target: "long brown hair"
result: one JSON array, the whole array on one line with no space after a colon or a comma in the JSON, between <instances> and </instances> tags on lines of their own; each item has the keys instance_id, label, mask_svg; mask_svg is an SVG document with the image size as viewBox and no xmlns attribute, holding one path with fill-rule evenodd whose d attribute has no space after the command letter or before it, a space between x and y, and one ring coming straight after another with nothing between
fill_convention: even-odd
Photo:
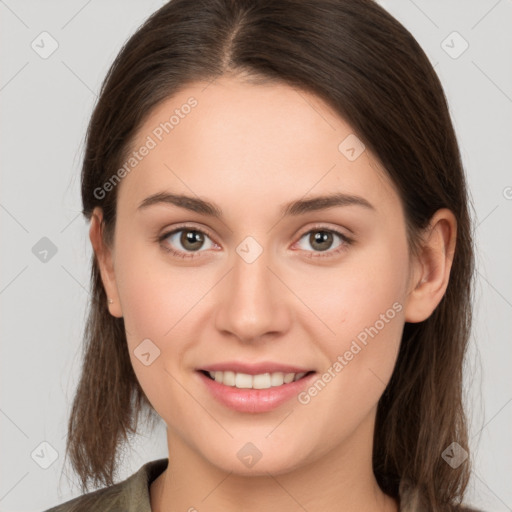
<instances>
[{"instance_id":1,"label":"long brown hair","mask_svg":"<svg viewBox=\"0 0 512 512\"><path fill-rule=\"evenodd\" d=\"M83 215L89 220L96 205L102 208L105 244L111 244L115 227L117 187L100 195L98 191L121 166L138 129L154 107L191 83L212 79L228 73L253 82L281 82L317 95L348 123L370 151L377 157L395 184L403 204L411 253L416 250L420 232L439 208L449 207L457 219L456 249L446 294L431 316L423 322L405 325L395 370L379 402L374 437L373 467L379 485L385 493L397 498L401 481L418 488L432 510L448 510L461 503L470 476L470 458L455 469L445 462L441 454L454 441L469 451L466 417L463 408L462 370L470 332L474 258L468 195L461 158L443 88L425 53L411 34L386 11L372 0L172 0L153 14L126 43L109 70L88 128L82 172ZM90 480L95 485L113 485L121 445L135 432L142 413L155 420L157 416L134 375L129 357L123 319L110 316L95 254L91 261L92 296L84 338L83 366L69 421L66 450L86 492Z\"/></svg>"}]
</instances>

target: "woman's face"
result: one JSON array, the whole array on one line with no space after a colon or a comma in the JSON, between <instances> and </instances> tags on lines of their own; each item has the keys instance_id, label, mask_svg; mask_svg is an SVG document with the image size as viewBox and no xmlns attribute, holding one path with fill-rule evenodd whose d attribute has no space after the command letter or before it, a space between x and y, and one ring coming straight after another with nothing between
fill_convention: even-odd
<instances>
[{"instance_id":1,"label":"woman's face","mask_svg":"<svg viewBox=\"0 0 512 512\"><path fill-rule=\"evenodd\" d=\"M169 441L184 445L199 458L225 470L246 474L281 473L328 455L338 457L372 442L376 406L393 372L403 328L409 291L409 262L404 215L397 193L376 161L353 134L353 130L316 97L285 85L250 85L225 77L210 84L194 84L157 107L139 130L119 186L113 258L115 289L111 313L124 318L132 366L146 395L168 427ZM190 197L179 206L169 201L146 201L156 194ZM216 383L200 371L215 366L225 370ZM283 383L283 377L292 372L295 378L311 371L295 383ZM338 202L315 199L339 193ZM201 202L214 206L212 211Z\"/></svg>"}]
</instances>

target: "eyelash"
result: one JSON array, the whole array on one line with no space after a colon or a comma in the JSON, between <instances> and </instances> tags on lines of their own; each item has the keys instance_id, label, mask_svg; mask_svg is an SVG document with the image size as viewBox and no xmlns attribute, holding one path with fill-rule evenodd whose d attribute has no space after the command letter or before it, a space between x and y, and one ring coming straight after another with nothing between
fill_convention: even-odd
<instances>
[{"instance_id":1,"label":"eyelash","mask_svg":"<svg viewBox=\"0 0 512 512\"><path fill-rule=\"evenodd\" d=\"M342 242L338 248L328 251L306 251L315 255L307 256L310 258L334 257L340 253L345 251L355 241L342 233L334 229L321 226L315 226L315 227L303 233L299 238L300 241L304 236L314 232L323 232L332 233L338 236ZM178 258L185 259L197 258L196 254L205 251L199 251L191 253L186 253L182 251L177 251L171 247L163 243L168 237L181 231L195 231L207 236L213 240L213 237L206 230L198 228L194 226L184 225L163 234L157 238L163 250Z\"/></svg>"}]
</instances>

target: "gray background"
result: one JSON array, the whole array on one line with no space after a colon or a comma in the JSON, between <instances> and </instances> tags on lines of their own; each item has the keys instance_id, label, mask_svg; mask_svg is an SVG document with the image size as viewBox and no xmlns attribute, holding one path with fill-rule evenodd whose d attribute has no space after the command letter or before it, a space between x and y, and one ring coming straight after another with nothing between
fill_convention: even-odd
<instances>
[{"instance_id":1,"label":"gray background","mask_svg":"<svg viewBox=\"0 0 512 512\"><path fill-rule=\"evenodd\" d=\"M107 0L37 1L0 0L1 48L0 100L2 109L0 218L2 233L0 289L1 325L1 363L0 428L1 436L0 511L40 511L80 494L69 465L63 466L67 417L80 367L81 336L88 299L90 245L87 226L80 214L79 173L85 129L101 83L118 49L148 15L162 5L162 1ZM475 321L465 378L470 415L474 469L467 502L493 512L512 510L512 447L510 431L512 424L511 346L512 278L511 273L512 215L511 131L512 117L512 2L508 0L450 1L384 0L380 3L412 32L429 57L443 83L458 136L475 209L478 275L475 297ZM147 461L168 456L163 421L154 432L142 431L127 450L119 479L125 479ZM42 58L40 53L51 50L51 37L39 35L46 30L59 45L53 54ZM39 252L50 246L46 236L56 248L56 254ZM466 40L468 49L458 56Z\"/></svg>"}]
</instances>

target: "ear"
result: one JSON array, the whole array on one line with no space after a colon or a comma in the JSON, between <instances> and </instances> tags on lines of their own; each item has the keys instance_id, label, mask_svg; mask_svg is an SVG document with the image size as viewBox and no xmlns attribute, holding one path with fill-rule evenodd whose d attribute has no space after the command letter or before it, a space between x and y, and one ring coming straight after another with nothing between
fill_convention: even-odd
<instances>
[{"instance_id":1,"label":"ear","mask_svg":"<svg viewBox=\"0 0 512 512\"><path fill-rule=\"evenodd\" d=\"M451 210L444 208L437 211L432 218L422 237L421 248L413 263L412 279L408 282L410 286L405 308L405 321L414 323L424 321L432 314L444 295L448 284L456 243L457 222Z\"/></svg>"},{"instance_id":2,"label":"ear","mask_svg":"<svg viewBox=\"0 0 512 512\"><path fill-rule=\"evenodd\" d=\"M89 235L96 257L98 263L102 281L107 297L113 301L108 307L111 314L116 317L120 318L123 316L115 279L112 249L105 244L103 236L103 213L101 207L95 207L92 214Z\"/></svg>"}]
</instances>

